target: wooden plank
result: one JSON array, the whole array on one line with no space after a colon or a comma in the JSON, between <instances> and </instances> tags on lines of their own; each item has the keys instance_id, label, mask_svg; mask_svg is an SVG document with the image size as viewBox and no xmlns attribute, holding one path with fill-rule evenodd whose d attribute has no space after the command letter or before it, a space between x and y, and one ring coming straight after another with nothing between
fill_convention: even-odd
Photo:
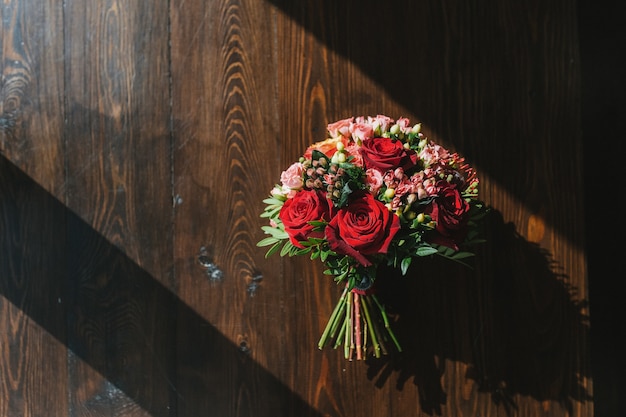
<instances>
[{"instance_id":1,"label":"wooden plank","mask_svg":"<svg viewBox=\"0 0 626 417\"><path fill-rule=\"evenodd\" d=\"M66 205L77 215L68 226L71 234L68 273L72 288L69 346L72 351L70 366L72 384L69 388L72 407L78 415L118 415L123 411L125 415L167 415L175 403L170 382L174 347L166 341L176 332L171 315L175 303L162 288L171 288L171 165L169 131L168 24L167 2L70 1L65 3L64 28L65 42L67 122L64 133L66 139Z\"/></svg>"},{"instance_id":2,"label":"wooden plank","mask_svg":"<svg viewBox=\"0 0 626 417\"><path fill-rule=\"evenodd\" d=\"M50 223L49 216L59 213L58 204L45 190L58 194L63 186L63 172L60 158L63 116L62 96L63 87L63 64L57 57L62 56L63 40L54 36L56 28L61 27L62 6L49 1L4 1L0 7L0 176L0 349L2 376L0 386L0 415L67 415L69 408L67 399L66 328L66 287L63 251L66 236L62 223Z\"/></svg>"},{"instance_id":3,"label":"wooden plank","mask_svg":"<svg viewBox=\"0 0 626 417\"><path fill-rule=\"evenodd\" d=\"M57 196L61 195L63 184L62 132L64 116L63 97L63 62L57 58L63 54L63 40L58 31L62 24L62 7L55 2L45 1L15 1L3 2L2 9L2 21L0 25L1 41L0 56L2 60L2 81L0 93L0 148L4 154L45 188Z\"/></svg>"},{"instance_id":4,"label":"wooden plank","mask_svg":"<svg viewBox=\"0 0 626 417\"><path fill-rule=\"evenodd\" d=\"M283 2L277 21L277 36L279 96L281 166L267 186L269 190L279 179L279 174L302 155L309 145L327 138L326 128L328 123L347 117L383 113L385 94L348 59L336 53L324 44L344 43L345 35L341 14L336 9L345 9L342 5L323 2L302 4ZM292 295L285 306L285 312L299 319L291 331L291 354L295 360L291 367L282 369L283 377L290 387L324 415L357 414L365 410L372 414L388 415L391 400L388 387L379 390L368 380L366 363L345 361L342 351L330 349L318 351L317 344L332 310L340 295L340 290L330 277L322 274L324 267L319 261L313 262L304 257L285 260L285 278L283 292ZM385 111L397 113L398 106L391 104ZM360 5L353 13L362 13Z\"/></svg>"},{"instance_id":5,"label":"wooden plank","mask_svg":"<svg viewBox=\"0 0 626 417\"><path fill-rule=\"evenodd\" d=\"M264 252L255 246L261 237L263 202L281 170L281 151L279 145L279 114L276 110L276 58L273 11L262 0L247 1L204 2L200 1L172 2L172 93L174 128L174 193L180 198L175 217L175 261L181 299L211 325L203 327L191 320L179 319L179 390L194 400L180 404L180 415L191 416L206 414L237 416L252 415L317 415L316 411L306 404L276 377L294 371L295 327L300 320L284 308L293 296L284 290L286 285L279 259L263 260ZM193 344L187 342L188 334L196 334ZM210 276L215 267L224 275Z\"/></svg>"},{"instance_id":6,"label":"wooden plank","mask_svg":"<svg viewBox=\"0 0 626 417\"><path fill-rule=\"evenodd\" d=\"M0 414L9 416L26 415L69 415L69 405L67 400L66 325L67 315L64 247L67 240L63 222L51 222L51 218L62 219L63 209L56 200L4 156L0 156L0 250L0 368L3 374L0 385Z\"/></svg>"}]
</instances>

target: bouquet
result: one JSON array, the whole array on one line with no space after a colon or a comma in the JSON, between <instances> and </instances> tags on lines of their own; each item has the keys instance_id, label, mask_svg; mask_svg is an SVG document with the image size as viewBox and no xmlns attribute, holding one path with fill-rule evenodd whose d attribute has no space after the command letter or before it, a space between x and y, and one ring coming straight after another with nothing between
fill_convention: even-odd
<instances>
[{"instance_id":1,"label":"bouquet","mask_svg":"<svg viewBox=\"0 0 626 417\"><path fill-rule=\"evenodd\" d=\"M301 158L281 173L280 181L263 201L266 205L261 217L268 218L269 224L261 227L268 236L257 243L261 247L269 246L266 257L276 253L282 256L308 255L312 260L319 259L326 267L325 274L333 276L336 283L343 285L340 297L319 340L318 348L343 346L345 358L360 360L371 354L378 357L394 348L401 352L401 346L394 333L385 306L376 295L377 267L384 264L399 269L404 276L413 262L421 257L437 255L462 263L473 254L465 248L481 241L477 220L485 213L484 204L478 200L478 179L474 170L463 158L428 139L421 131L421 124L412 125L407 118L393 119L384 115L351 117L327 125L329 137L308 147Z\"/></svg>"}]
</instances>

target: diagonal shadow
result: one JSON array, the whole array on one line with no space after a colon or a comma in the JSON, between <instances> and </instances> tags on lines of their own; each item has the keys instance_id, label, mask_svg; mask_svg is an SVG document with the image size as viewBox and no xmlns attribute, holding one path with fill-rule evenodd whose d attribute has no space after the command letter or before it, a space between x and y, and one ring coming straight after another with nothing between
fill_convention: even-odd
<instances>
[{"instance_id":1,"label":"diagonal shadow","mask_svg":"<svg viewBox=\"0 0 626 417\"><path fill-rule=\"evenodd\" d=\"M536 0L513 1L487 0L478 2L429 0L390 2L384 6L374 0L267 0L327 47L356 66L399 104L413 112L431 130L433 139L439 138L462 154L483 173L510 193L532 213L540 213L553 228L575 245L583 245L569 223L563 223L558 214L546 213L544 199L550 192L544 180L529 178L526 173L540 172L551 165L550 155L563 155L562 161L579 159L570 139L578 135L577 90L566 86L559 71L565 59L573 62L574 56L564 58L571 50L553 51L552 41L564 39L563 28L575 27L575 11L563 10L566 5ZM351 101L365 107L370 96L367 91L355 91ZM553 115L546 113L546 106L555 101L560 110ZM320 56L318 65L323 67L325 58ZM304 58L285 56L295 62ZM331 79L329 88L339 79ZM531 155L525 158L507 155Z\"/></svg>"},{"instance_id":2,"label":"diagonal shadow","mask_svg":"<svg viewBox=\"0 0 626 417\"><path fill-rule=\"evenodd\" d=\"M425 259L405 277L392 270L384 272L384 278L377 281L382 300L388 300L390 311L397 315L397 333L405 346L402 354L369 362L369 376L379 387L394 377L397 389L402 390L410 380L418 388L422 411L440 415L448 397L441 380L446 360L461 361L467 365L466 378L473 381L479 391L490 393L494 403L501 404L510 415L517 409L516 396L529 396L539 401L554 401L573 414L574 401L585 402L593 399L582 382L591 375L587 360L589 353L589 319L584 312L587 306L585 302L577 301L577 289L570 286L566 276L558 272L559 267L545 250L520 236L511 223L505 223L498 211L492 210L486 221L486 232L495 244L487 244L478 250L473 272L442 259Z\"/></svg>"},{"instance_id":3,"label":"diagonal shadow","mask_svg":"<svg viewBox=\"0 0 626 417\"><path fill-rule=\"evenodd\" d=\"M401 105L417 115L438 136L452 143L465 157L524 205L529 212L545 214L547 224L579 249L583 249L580 231L556 213L545 213L544 196L550 194L545 181L536 181L549 156L565 150L562 161L577 161L580 156L570 142L580 121L575 101L580 91L565 86L558 70L564 57L551 51L548 40L565 39L563 28L572 28L572 45L563 43L563 54L573 63L575 44L575 10L564 10L546 1L505 2L489 0L483 2L441 1L392 2L384 7L372 0L337 2L330 0L267 0L328 48L351 62ZM437 414L447 399L440 381L444 359L459 360L471 366L468 376L510 411L515 408L514 395L528 395L538 400L555 400L570 410L573 400L591 400L580 378L590 377L588 366L589 323L574 288L569 287L550 253L525 239L496 211L492 211L486 246L480 250L474 275L441 262L426 263L407 280L388 272L387 288L381 288L396 309L398 331L405 345L405 354L370 361L370 377L382 385L398 370L397 388L402 389L410 379L418 386L422 411ZM562 110L551 121L546 118L545 105L556 101ZM510 154L530 157L507 158ZM582 209L579 200L574 209Z\"/></svg>"},{"instance_id":4,"label":"diagonal shadow","mask_svg":"<svg viewBox=\"0 0 626 417\"><path fill-rule=\"evenodd\" d=\"M626 233L626 227L623 219L623 206L619 204L602 205L601 218L608 222L609 227L603 227L596 213L600 206L598 196L613 195L616 191L622 196L626 190L623 181L596 181L592 168L588 168L585 178L586 235L591 317L592 321L591 359L594 381L594 411L597 416L626 415L626 386L623 382L623 376L626 372L626 342L623 336L626 332L626 312L623 293L615 282L626 275L624 271L622 238ZM592 155L599 149L607 149L611 155L624 155L623 127L621 121L626 111L626 68L621 52L626 44L626 27L623 23L620 2L605 2L600 8L597 2L590 0L579 0L578 5L582 82L582 113L583 149L584 155ZM602 174L604 178L622 179L621 157L620 162L605 164Z\"/></svg>"},{"instance_id":5,"label":"diagonal shadow","mask_svg":"<svg viewBox=\"0 0 626 417\"><path fill-rule=\"evenodd\" d=\"M85 381L80 379L76 357L107 378L84 403L72 405L98 410L104 408L114 415L125 404L116 404L115 390L120 390L153 416L197 416L204 415L227 416L322 416L296 394L258 364L156 280L3 156L0 158L0 294L68 348L69 392L72 397Z\"/></svg>"}]
</instances>

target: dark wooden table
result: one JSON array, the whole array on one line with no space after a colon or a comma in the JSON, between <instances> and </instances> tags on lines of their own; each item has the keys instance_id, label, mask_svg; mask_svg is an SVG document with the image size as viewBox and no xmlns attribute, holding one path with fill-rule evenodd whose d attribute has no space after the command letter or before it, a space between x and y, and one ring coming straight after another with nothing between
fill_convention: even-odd
<instances>
[{"instance_id":1,"label":"dark wooden table","mask_svg":"<svg viewBox=\"0 0 626 417\"><path fill-rule=\"evenodd\" d=\"M587 263L584 243L583 178L582 94L577 1L418 1L397 2L306 0L159 1L9 0L2 3L0 27L0 372L0 416L387 416L592 416L594 403L590 362ZM486 225L488 242L480 247L472 269L427 260L402 279L389 275L387 298L405 347L404 354L347 363L338 350L317 350L317 341L339 293L319 263L303 258L266 258L260 247L263 201L283 171L310 143L325 139L327 123L351 116L378 114L420 121L427 136L464 155L479 171L482 198L493 209Z\"/></svg>"}]
</instances>

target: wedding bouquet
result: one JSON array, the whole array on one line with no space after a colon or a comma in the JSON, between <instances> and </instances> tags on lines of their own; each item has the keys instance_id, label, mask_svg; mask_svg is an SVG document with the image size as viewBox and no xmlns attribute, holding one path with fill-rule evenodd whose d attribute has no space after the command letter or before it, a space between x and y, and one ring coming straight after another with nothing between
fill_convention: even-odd
<instances>
[{"instance_id":1,"label":"wedding bouquet","mask_svg":"<svg viewBox=\"0 0 626 417\"><path fill-rule=\"evenodd\" d=\"M377 267L384 264L399 269L404 275L413 261L421 257L437 255L461 262L474 254L465 248L482 240L477 225L485 211L483 203L478 200L478 179L473 168L461 157L425 137L419 124L412 125L407 118L392 119L383 115L351 117L327 125L329 138L309 146L304 155L282 172L279 184L275 185L264 202L266 206L261 216L269 219L269 225L261 226L267 237L258 242L259 247L269 246L266 257L278 252L282 256L309 255L312 260L319 259L326 267L325 274L334 276L334 281L343 285L342 292L317 345L321 349L332 343L334 348L344 345L344 358L362 360L368 353L379 357L393 347L401 352L401 346L394 333L384 305L376 296Z\"/></svg>"}]
</instances>

